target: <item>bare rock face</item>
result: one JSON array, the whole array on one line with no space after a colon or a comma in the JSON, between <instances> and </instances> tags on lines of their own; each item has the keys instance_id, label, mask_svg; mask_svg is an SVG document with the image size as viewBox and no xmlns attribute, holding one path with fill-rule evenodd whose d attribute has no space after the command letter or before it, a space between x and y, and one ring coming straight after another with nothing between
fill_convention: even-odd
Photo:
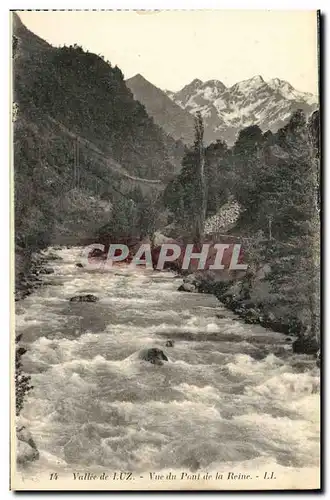
<instances>
[{"instance_id":1,"label":"bare rock face","mask_svg":"<svg viewBox=\"0 0 330 500\"><path fill-rule=\"evenodd\" d=\"M150 349L145 349L139 352L139 358L152 364L160 365L164 365L163 364L164 361L168 361L167 357L161 349L157 348L148 348Z\"/></svg>"},{"instance_id":2,"label":"bare rock face","mask_svg":"<svg viewBox=\"0 0 330 500\"><path fill-rule=\"evenodd\" d=\"M297 339L292 345L293 352L297 353L298 354L305 354L316 355L319 350L319 345L316 339L315 338L306 336L302 336Z\"/></svg>"}]
</instances>

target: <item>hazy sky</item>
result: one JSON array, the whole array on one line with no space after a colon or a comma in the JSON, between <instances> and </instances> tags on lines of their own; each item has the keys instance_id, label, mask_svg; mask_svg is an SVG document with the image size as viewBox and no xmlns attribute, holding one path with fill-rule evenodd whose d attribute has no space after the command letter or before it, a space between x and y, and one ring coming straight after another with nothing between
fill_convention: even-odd
<instances>
[{"instance_id":1,"label":"hazy sky","mask_svg":"<svg viewBox=\"0 0 330 500\"><path fill-rule=\"evenodd\" d=\"M317 93L317 31L315 11L210 11L169 11L138 13L133 11L83 12L18 12L24 24L32 31L56 46L77 43L92 52L104 55L113 65L118 64L127 79L139 72L152 83L163 89L178 90L196 77L202 80L219 79L227 86L259 74L266 80L276 77L289 81L297 90Z\"/></svg>"}]
</instances>

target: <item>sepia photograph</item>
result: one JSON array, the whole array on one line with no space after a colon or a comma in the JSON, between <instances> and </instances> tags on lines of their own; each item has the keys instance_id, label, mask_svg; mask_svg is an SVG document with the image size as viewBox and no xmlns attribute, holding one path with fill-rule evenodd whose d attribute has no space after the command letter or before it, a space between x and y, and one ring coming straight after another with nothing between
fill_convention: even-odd
<instances>
[{"instance_id":1,"label":"sepia photograph","mask_svg":"<svg viewBox=\"0 0 330 500\"><path fill-rule=\"evenodd\" d=\"M10 12L11 116L11 454L10 489L17 491L55 490L154 491L214 491L321 490L320 414L320 374L322 370L320 292L321 203L320 84L320 11L313 10L204 10L19 10Z\"/></svg>"}]
</instances>

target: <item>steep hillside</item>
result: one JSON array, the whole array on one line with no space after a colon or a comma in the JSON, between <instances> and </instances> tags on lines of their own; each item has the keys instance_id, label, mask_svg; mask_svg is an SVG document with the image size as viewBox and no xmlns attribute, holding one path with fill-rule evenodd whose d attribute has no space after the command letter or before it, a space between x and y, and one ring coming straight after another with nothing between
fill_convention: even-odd
<instances>
[{"instance_id":1,"label":"steep hillside","mask_svg":"<svg viewBox=\"0 0 330 500\"><path fill-rule=\"evenodd\" d=\"M131 78L126 80L126 84L133 94L135 99L139 101L145 106L148 113L164 131L177 140L181 140L185 143L193 143L194 137L194 120L190 113L184 110L167 96L165 92L148 82L142 75L138 74Z\"/></svg>"},{"instance_id":2,"label":"steep hillside","mask_svg":"<svg viewBox=\"0 0 330 500\"><path fill-rule=\"evenodd\" d=\"M19 42L15 44L14 84L14 97L21 110L34 107L44 114L53 117L72 131L100 146L107 154L123 165L128 172L141 177L158 178L174 169L173 160L176 155L176 144L165 137L163 132L147 114L144 107L134 99L130 91L125 84L122 73L117 66L113 67L99 56L84 51L78 46L55 48L43 41L27 30L15 14L14 23L14 34Z\"/></svg>"},{"instance_id":3,"label":"steep hillside","mask_svg":"<svg viewBox=\"0 0 330 500\"><path fill-rule=\"evenodd\" d=\"M257 125L264 131L270 130L275 132L289 121L290 117L295 110L301 109L308 114L317 108L317 97L311 94L296 91L288 82L275 78L266 83L260 75L238 83L228 89L220 80L211 80L203 82L197 78L177 92L166 91L168 96L183 109L194 115L200 111L205 121L205 138L208 143L217 139L225 140L231 146L234 142L240 129L253 125Z\"/></svg>"}]
</instances>

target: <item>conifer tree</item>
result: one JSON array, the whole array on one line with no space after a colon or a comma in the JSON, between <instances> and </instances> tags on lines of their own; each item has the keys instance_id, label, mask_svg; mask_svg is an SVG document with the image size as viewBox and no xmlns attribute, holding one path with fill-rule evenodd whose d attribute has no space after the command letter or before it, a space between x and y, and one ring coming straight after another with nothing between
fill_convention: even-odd
<instances>
[{"instance_id":1,"label":"conifer tree","mask_svg":"<svg viewBox=\"0 0 330 500\"><path fill-rule=\"evenodd\" d=\"M182 231L182 237L199 246L202 244L203 237L206 209L205 163L205 151L203 141L204 130L203 121L200 113L198 113L195 119L195 141L192 149L186 151L182 161L182 169L178 177L168 187L165 193L164 197L166 205L171 208Z\"/></svg>"}]
</instances>

